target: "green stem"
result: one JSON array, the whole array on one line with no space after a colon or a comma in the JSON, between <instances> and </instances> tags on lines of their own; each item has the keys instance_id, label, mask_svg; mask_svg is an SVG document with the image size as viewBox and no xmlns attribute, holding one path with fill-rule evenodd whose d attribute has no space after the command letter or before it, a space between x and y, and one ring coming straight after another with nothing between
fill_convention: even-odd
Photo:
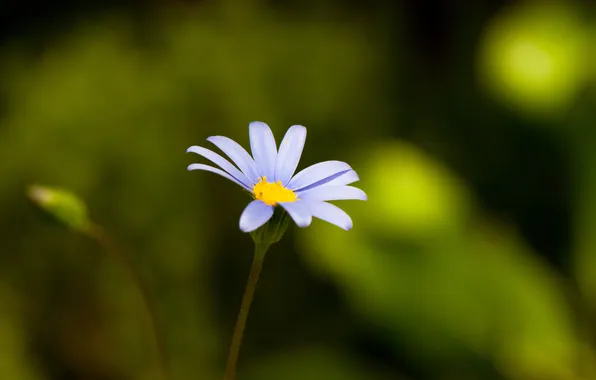
<instances>
[{"instance_id":1,"label":"green stem","mask_svg":"<svg viewBox=\"0 0 596 380\"><path fill-rule=\"evenodd\" d=\"M245 327L250 308L265 256L268 246L256 244L254 256L249 276L234 330L231 344L229 350L228 358L224 378L224 380L235 380L236 366L243 337Z\"/></svg>"},{"instance_id":2,"label":"green stem","mask_svg":"<svg viewBox=\"0 0 596 380\"><path fill-rule=\"evenodd\" d=\"M169 380L169 369L167 364L165 344L162 339L162 335L156 320L156 313L148 291L141 280L138 272L127 254L120 250L117 245L99 226L93 225L87 231L87 235L98 242L106 251L114 255L123 265L127 270L132 280L137 288L142 299L143 304L151 326L153 337L158 353L160 367L162 374L162 379Z\"/></svg>"}]
</instances>

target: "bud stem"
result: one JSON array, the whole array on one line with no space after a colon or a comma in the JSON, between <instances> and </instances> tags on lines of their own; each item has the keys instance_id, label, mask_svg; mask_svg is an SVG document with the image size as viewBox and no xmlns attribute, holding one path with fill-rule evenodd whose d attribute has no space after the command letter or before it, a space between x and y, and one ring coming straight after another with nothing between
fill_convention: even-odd
<instances>
[{"instance_id":1,"label":"bud stem","mask_svg":"<svg viewBox=\"0 0 596 380\"><path fill-rule=\"evenodd\" d=\"M126 268L132 280L140 293L151 327L157 349L163 380L169 380L169 371L166 358L166 349L156 319L155 309L151 301L149 293L141 280L138 272L126 253L119 249L116 243L97 225L92 225L86 232L87 235L98 242L106 251L114 255Z\"/></svg>"},{"instance_id":2,"label":"bud stem","mask_svg":"<svg viewBox=\"0 0 596 380\"><path fill-rule=\"evenodd\" d=\"M244 330L256 287L262 267L265 255L269 247L267 244L257 244L255 246L255 251L251 268L235 327L229 351L224 380L235 380L236 366L243 337Z\"/></svg>"}]
</instances>

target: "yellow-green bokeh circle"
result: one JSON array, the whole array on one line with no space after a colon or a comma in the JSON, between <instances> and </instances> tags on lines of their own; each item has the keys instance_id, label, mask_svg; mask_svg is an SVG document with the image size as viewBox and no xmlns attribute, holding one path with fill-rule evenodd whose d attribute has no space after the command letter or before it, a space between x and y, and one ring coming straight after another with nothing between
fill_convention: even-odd
<instances>
[{"instance_id":1,"label":"yellow-green bokeh circle","mask_svg":"<svg viewBox=\"0 0 596 380\"><path fill-rule=\"evenodd\" d=\"M536 2L517 5L504 10L488 24L480 44L479 65L480 80L487 92L508 106L530 116L545 117L562 115L568 109L586 80L587 53L586 30L578 15L578 10L567 4L559 3Z\"/></svg>"}]
</instances>

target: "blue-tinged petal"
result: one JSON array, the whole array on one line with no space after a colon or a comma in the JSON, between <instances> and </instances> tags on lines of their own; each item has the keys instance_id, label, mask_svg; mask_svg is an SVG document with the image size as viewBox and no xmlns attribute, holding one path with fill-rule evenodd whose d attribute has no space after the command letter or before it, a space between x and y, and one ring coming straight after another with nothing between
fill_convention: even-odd
<instances>
[{"instance_id":1,"label":"blue-tinged petal","mask_svg":"<svg viewBox=\"0 0 596 380\"><path fill-rule=\"evenodd\" d=\"M332 204L324 202L314 202L304 201L308 204L309 210L312 215L313 216L328 222L337 226L347 231L351 229L353 225L352 219L350 217L347 213L338 207Z\"/></svg>"},{"instance_id":2,"label":"blue-tinged petal","mask_svg":"<svg viewBox=\"0 0 596 380\"><path fill-rule=\"evenodd\" d=\"M269 126L262 122L253 122L249 124L249 135L252 154L257 165L260 170L260 176L267 176L269 181L274 181L275 175L275 169L277 153L277 149L275 139Z\"/></svg>"},{"instance_id":3,"label":"blue-tinged petal","mask_svg":"<svg viewBox=\"0 0 596 380\"><path fill-rule=\"evenodd\" d=\"M334 178L320 185L331 186L348 185L355 182L359 181L359 177L355 171L354 170L350 170L340 176Z\"/></svg>"},{"instance_id":4,"label":"blue-tinged petal","mask_svg":"<svg viewBox=\"0 0 596 380\"><path fill-rule=\"evenodd\" d=\"M327 161L315 164L304 169L295 175L290 181L287 186L290 190L298 191L312 184L337 174L343 171L351 170L352 169L347 163L339 161Z\"/></svg>"},{"instance_id":5,"label":"blue-tinged petal","mask_svg":"<svg viewBox=\"0 0 596 380\"><path fill-rule=\"evenodd\" d=\"M312 220L312 216L309 210L308 206L305 202L298 201L294 202L285 202L279 203L288 213L292 218L297 225L302 228L306 227L310 224Z\"/></svg>"},{"instance_id":6,"label":"blue-tinged petal","mask_svg":"<svg viewBox=\"0 0 596 380\"><path fill-rule=\"evenodd\" d=\"M301 199L309 201L320 201L343 200L367 200L366 194L360 189L350 186L345 186L321 186L310 189L303 192L298 192L297 196Z\"/></svg>"},{"instance_id":7,"label":"blue-tinged petal","mask_svg":"<svg viewBox=\"0 0 596 380\"><path fill-rule=\"evenodd\" d=\"M295 125L289 128L280 144L276 162L275 173L275 181L280 180L284 186L289 182L297 167L304 147L306 136L306 130L305 126Z\"/></svg>"},{"instance_id":8,"label":"blue-tinged petal","mask_svg":"<svg viewBox=\"0 0 596 380\"><path fill-rule=\"evenodd\" d=\"M359 178L355 171L350 169L339 172L333 175L302 188L297 191L304 191L320 186L329 186L346 185L350 184L359 180Z\"/></svg>"},{"instance_id":9,"label":"blue-tinged petal","mask_svg":"<svg viewBox=\"0 0 596 380\"><path fill-rule=\"evenodd\" d=\"M250 232L255 230L260 227L264 224L270 219L273 214L274 210L273 206L268 205L259 200L253 200L244 210L240 218L239 225L240 229L244 232Z\"/></svg>"},{"instance_id":10,"label":"blue-tinged petal","mask_svg":"<svg viewBox=\"0 0 596 380\"><path fill-rule=\"evenodd\" d=\"M227 160L218 154L208 149L198 146L192 146L186 150L189 152L195 153L202 156L206 158L220 167L237 180L243 184L247 187L251 187L254 185L246 175L239 170Z\"/></svg>"},{"instance_id":11,"label":"blue-tinged petal","mask_svg":"<svg viewBox=\"0 0 596 380\"><path fill-rule=\"evenodd\" d=\"M208 165L200 164L192 164L188 166L188 171L195 170L202 170L211 172L215 173L236 183L241 186L245 189L250 192L252 192L252 190L241 182L227 173L222 170Z\"/></svg>"},{"instance_id":12,"label":"blue-tinged petal","mask_svg":"<svg viewBox=\"0 0 596 380\"><path fill-rule=\"evenodd\" d=\"M231 159L238 167L253 183L257 183L259 178L259 172L256 164L253 159L243 147L233 140L224 136L212 136L206 139L215 145Z\"/></svg>"}]
</instances>

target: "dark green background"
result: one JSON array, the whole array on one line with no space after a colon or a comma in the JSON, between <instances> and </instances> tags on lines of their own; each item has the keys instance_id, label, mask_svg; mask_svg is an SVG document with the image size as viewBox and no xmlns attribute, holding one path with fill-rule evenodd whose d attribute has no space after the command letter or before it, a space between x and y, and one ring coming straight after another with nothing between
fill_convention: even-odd
<instances>
[{"instance_id":1,"label":"dark green background","mask_svg":"<svg viewBox=\"0 0 596 380\"><path fill-rule=\"evenodd\" d=\"M26 197L32 183L70 189L87 203L91 217L129 254L151 294L164 335L174 379L221 379L226 352L252 257L252 240L238 229L238 218L249 199L237 185L208 172L186 172L186 165L204 160L184 152L190 145L210 146L205 140L210 135L230 136L248 149L248 123L257 119L270 125L279 141L292 123L307 126L308 136L299 169L323 160L347 160L359 174L369 202L337 202L355 221L349 233L317 220L304 231L292 225L283 240L268 252L241 354L237 380L298 379L471 379L574 380L595 378L596 224L596 102L594 97L596 29L590 2L534 3L509 7L499 1L303 2L247 1L55 2L40 7L31 2L6 2L0 9L0 379L160 379L155 347L140 297L124 267L94 241L53 221Z\"/></svg>"}]
</instances>

